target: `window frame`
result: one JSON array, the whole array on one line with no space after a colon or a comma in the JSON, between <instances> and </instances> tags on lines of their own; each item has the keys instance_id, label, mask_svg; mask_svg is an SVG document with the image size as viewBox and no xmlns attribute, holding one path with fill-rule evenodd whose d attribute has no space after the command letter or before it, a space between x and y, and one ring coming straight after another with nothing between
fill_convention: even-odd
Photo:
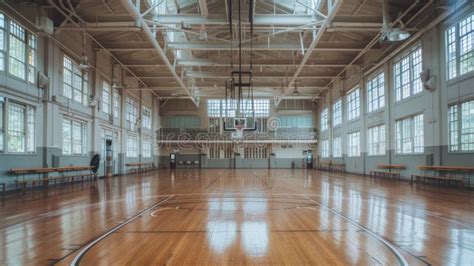
<instances>
[{"instance_id":1,"label":"window frame","mask_svg":"<svg viewBox=\"0 0 474 266\"><path fill-rule=\"evenodd\" d=\"M360 157L361 155L361 144L360 131L353 131L355 132L348 133L347 136L348 142L347 140L348 147L347 156L350 157ZM357 137L357 142L358 143L354 142L356 139Z\"/></svg>"},{"instance_id":2,"label":"window frame","mask_svg":"<svg viewBox=\"0 0 474 266\"><path fill-rule=\"evenodd\" d=\"M342 101L343 100L339 99L333 103L332 108L332 120L333 124L332 126L333 128L341 125L343 120L342 113ZM336 111L337 109L337 113Z\"/></svg>"},{"instance_id":3,"label":"window frame","mask_svg":"<svg viewBox=\"0 0 474 266\"><path fill-rule=\"evenodd\" d=\"M153 155L152 150L152 145L151 138L149 137L142 137L142 157L145 158L152 158Z\"/></svg>"},{"instance_id":4,"label":"window frame","mask_svg":"<svg viewBox=\"0 0 474 266\"><path fill-rule=\"evenodd\" d=\"M395 151L396 155L412 155L423 154L425 151L424 138L425 134L424 123L424 113L418 113L412 115L400 118L396 120L394 125L395 131ZM420 136L415 135L421 133L421 151L419 151L415 148L420 147L416 145L417 140L415 139ZM421 117L421 132L419 128L417 128L416 122L416 118L420 118ZM403 146L408 144L406 143L410 143L410 151L405 151L406 147ZM408 132L410 136L405 136Z\"/></svg>"},{"instance_id":5,"label":"window frame","mask_svg":"<svg viewBox=\"0 0 474 266\"><path fill-rule=\"evenodd\" d=\"M386 133L385 124L380 124L378 125L372 126L367 129L367 155L370 156L384 156L386 153ZM374 137L376 134L378 142L374 141Z\"/></svg>"},{"instance_id":6,"label":"window frame","mask_svg":"<svg viewBox=\"0 0 474 266\"><path fill-rule=\"evenodd\" d=\"M125 154L127 158L138 158L139 154L139 138L137 135L133 134L127 134L126 139L126 150ZM129 146L131 140L135 142L132 143L134 144L133 147ZM130 153L133 151L133 154Z\"/></svg>"},{"instance_id":7,"label":"window frame","mask_svg":"<svg viewBox=\"0 0 474 266\"><path fill-rule=\"evenodd\" d=\"M64 52L63 56L62 75L63 77L62 82L62 86L61 95L66 98L85 106L88 104L88 95L89 91L88 84L88 72L84 71L80 68L78 63L66 54ZM70 97L66 93L66 85L70 87ZM66 72L70 72L70 77L67 83L66 81ZM70 69L67 68L66 64L67 60L70 64ZM80 101L77 101L76 94L80 95ZM79 80L80 82L80 88L77 87Z\"/></svg>"},{"instance_id":8,"label":"window frame","mask_svg":"<svg viewBox=\"0 0 474 266\"><path fill-rule=\"evenodd\" d=\"M384 70L372 76L366 83L367 99L367 113L375 112L385 108L385 75Z\"/></svg>"},{"instance_id":9,"label":"window frame","mask_svg":"<svg viewBox=\"0 0 474 266\"><path fill-rule=\"evenodd\" d=\"M472 133L468 132L464 133L463 131L464 123L466 119L463 116L464 111L463 106L464 104L468 104L473 106L472 108L474 109L474 98L469 99L462 102L455 103L448 105L448 152L453 154L472 153L474 152L474 147L471 149L463 150L463 145L474 145L472 142L463 143L463 135L469 135L474 134L474 128ZM456 145L452 145L453 139L455 136ZM456 150L453 150L452 147L453 146L457 147ZM454 109L454 114L450 112ZM453 136L452 134L453 132L457 133ZM454 125L454 131L451 129ZM455 120L452 119L454 115Z\"/></svg>"},{"instance_id":10,"label":"window frame","mask_svg":"<svg viewBox=\"0 0 474 266\"><path fill-rule=\"evenodd\" d=\"M332 157L335 158L342 158L342 137L340 136L336 136L338 137L334 137L332 143ZM336 144L336 140L338 140L337 142ZM337 148L336 146L337 143Z\"/></svg>"},{"instance_id":11,"label":"window frame","mask_svg":"<svg viewBox=\"0 0 474 266\"><path fill-rule=\"evenodd\" d=\"M394 62L392 66L393 75L394 97L395 103L399 103L421 94L423 90L421 79L419 74L423 69L423 51L421 45L418 44L409 49L406 53L401 56L396 60ZM418 57L414 57L419 51L419 63L416 65L414 61L418 60ZM407 64L406 69L405 68L405 63ZM409 94L405 97L404 94Z\"/></svg>"},{"instance_id":12,"label":"window frame","mask_svg":"<svg viewBox=\"0 0 474 266\"><path fill-rule=\"evenodd\" d=\"M112 89L109 82L105 80L103 80L102 85L102 106L101 104L102 109L101 111L109 115L111 114L112 108Z\"/></svg>"},{"instance_id":13,"label":"window frame","mask_svg":"<svg viewBox=\"0 0 474 266\"><path fill-rule=\"evenodd\" d=\"M126 116L126 121L128 124L129 122L128 127L131 131L135 131L137 121L138 117L139 107L139 103L137 99L133 97L129 96L126 96L125 112Z\"/></svg>"},{"instance_id":14,"label":"window frame","mask_svg":"<svg viewBox=\"0 0 474 266\"><path fill-rule=\"evenodd\" d=\"M3 69L0 69L0 72L4 72L8 74L8 76L25 82L29 84L36 84L37 64L37 48L38 38L36 34L31 31L21 23L5 14L4 12L0 12L2 24L0 27L3 37L3 47L0 47L0 58L3 62ZM16 75L20 73L14 73L13 66L11 60L15 61L22 66L22 76ZM15 39L23 44L21 51L13 49L11 41L15 42ZM22 31L24 36L17 36L11 31L15 30L11 27L14 27ZM19 51L20 58L15 57L12 53L14 53Z\"/></svg>"},{"instance_id":15,"label":"window frame","mask_svg":"<svg viewBox=\"0 0 474 266\"><path fill-rule=\"evenodd\" d=\"M320 124L321 132L325 131L329 129L329 111L327 107L326 106L321 112Z\"/></svg>"},{"instance_id":16,"label":"window frame","mask_svg":"<svg viewBox=\"0 0 474 266\"><path fill-rule=\"evenodd\" d=\"M474 42L468 43L471 47L470 51L462 55L462 38L470 36L472 34L474 37L474 12L469 12L469 14L463 16L455 22L445 28L444 33L445 57L446 63L446 79L449 83L449 81L455 80L474 73ZM466 61L470 59L472 63L471 69L465 72L461 71L463 70L462 66L463 56L470 55ZM467 32L463 35L461 35L462 27L463 22L468 21L470 20L470 24L471 30Z\"/></svg>"},{"instance_id":17,"label":"window frame","mask_svg":"<svg viewBox=\"0 0 474 266\"><path fill-rule=\"evenodd\" d=\"M320 154L321 158L329 158L330 156L329 144L329 140L327 139L321 141L320 150Z\"/></svg>"},{"instance_id":18,"label":"window frame","mask_svg":"<svg viewBox=\"0 0 474 266\"><path fill-rule=\"evenodd\" d=\"M61 154L65 156L86 156L88 151L87 150L88 124L88 123L68 117L69 116L63 116L62 123L62 146ZM80 131L80 136L81 140L80 141L81 153L75 153L75 144L79 141L74 139L74 130L76 125L79 125ZM70 153L65 153L65 148L64 150L65 144L64 127L66 123L67 122L70 132L70 138L68 142L69 146Z\"/></svg>"},{"instance_id":19,"label":"window frame","mask_svg":"<svg viewBox=\"0 0 474 266\"><path fill-rule=\"evenodd\" d=\"M149 107L145 105L142 105L142 127L148 130L152 130L152 109Z\"/></svg>"},{"instance_id":20,"label":"window frame","mask_svg":"<svg viewBox=\"0 0 474 266\"><path fill-rule=\"evenodd\" d=\"M0 136L1 134L0 143L0 154L13 154L32 155L36 154L36 138L35 134L36 120L36 106L13 100L3 96L0 96ZM14 118L12 117L10 113L9 107L13 105L21 108L23 112L21 122L23 129L22 133L23 143L22 151L13 151L9 149L10 119Z\"/></svg>"},{"instance_id":21,"label":"window frame","mask_svg":"<svg viewBox=\"0 0 474 266\"><path fill-rule=\"evenodd\" d=\"M347 121L355 120L356 119L360 117L361 110L360 99L360 90L359 86L356 86L348 92L345 98L346 98L347 110Z\"/></svg>"}]
</instances>

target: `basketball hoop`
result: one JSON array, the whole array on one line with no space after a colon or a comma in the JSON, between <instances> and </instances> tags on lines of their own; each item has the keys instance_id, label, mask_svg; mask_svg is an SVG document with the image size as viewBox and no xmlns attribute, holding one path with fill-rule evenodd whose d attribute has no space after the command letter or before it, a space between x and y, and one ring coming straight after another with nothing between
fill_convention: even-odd
<instances>
[{"instance_id":1,"label":"basketball hoop","mask_svg":"<svg viewBox=\"0 0 474 266\"><path fill-rule=\"evenodd\" d=\"M232 133L232 138L235 139L243 139L243 135L244 125L235 125L235 132Z\"/></svg>"}]
</instances>

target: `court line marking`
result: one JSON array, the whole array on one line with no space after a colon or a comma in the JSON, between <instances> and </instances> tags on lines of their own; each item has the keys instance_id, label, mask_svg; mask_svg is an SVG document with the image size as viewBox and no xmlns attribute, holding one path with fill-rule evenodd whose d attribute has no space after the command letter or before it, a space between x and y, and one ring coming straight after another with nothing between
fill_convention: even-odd
<instances>
[{"instance_id":1,"label":"court line marking","mask_svg":"<svg viewBox=\"0 0 474 266\"><path fill-rule=\"evenodd\" d=\"M343 214L325 205L320 203L317 201L312 199L306 195L303 194L305 198L313 202L319 206L324 208L337 215L343 218L355 226L366 232L370 235L375 238L381 242L391 250L395 255L400 264L401 265L406 266L410 265L408 263L398 250L387 241L364 226L356 222L350 218Z\"/></svg>"},{"instance_id":2,"label":"court line marking","mask_svg":"<svg viewBox=\"0 0 474 266\"><path fill-rule=\"evenodd\" d=\"M99 242L106 238L108 236L140 217L146 212L158 206L162 203L165 202L173 197L174 196L169 196L164 199L159 201L151 206L139 212L125 221L120 223L95 239L82 249L80 251L74 258L71 262L69 266L78 266L82 258L87 252L90 249Z\"/></svg>"}]
</instances>

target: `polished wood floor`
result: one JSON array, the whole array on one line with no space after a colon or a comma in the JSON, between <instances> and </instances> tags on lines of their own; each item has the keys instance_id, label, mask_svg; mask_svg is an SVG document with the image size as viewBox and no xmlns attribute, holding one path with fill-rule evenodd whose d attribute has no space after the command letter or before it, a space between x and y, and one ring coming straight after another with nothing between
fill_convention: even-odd
<instances>
[{"instance_id":1,"label":"polished wood floor","mask_svg":"<svg viewBox=\"0 0 474 266\"><path fill-rule=\"evenodd\" d=\"M102 180L95 183L86 183L27 192L25 195L17 194L8 195L0 202L0 264L5 265L122 265L126 264L143 265L169 264L176 265L284 264L299 265L474 265L474 192L460 191L454 188L440 188L381 180L373 180L355 175L330 174L313 170L215 170L162 170L138 176L131 175Z\"/></svg>"}]
</instances>

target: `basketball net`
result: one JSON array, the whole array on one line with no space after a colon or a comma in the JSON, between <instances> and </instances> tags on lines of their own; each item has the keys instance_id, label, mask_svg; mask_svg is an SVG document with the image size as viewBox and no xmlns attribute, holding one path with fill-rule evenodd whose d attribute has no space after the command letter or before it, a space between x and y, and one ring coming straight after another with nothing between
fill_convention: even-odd
<instances>
[{"instance_id":1,"label":"basketball net","mask_svg":"<svg viewBox=\"0 0 474 266\"><path fill-rule=\"evenodd\" d=\"M236 125L235 127L236 131L232 133L233 140L234 139L242 139L243 137L243 132L244 126L242 125Z\"/></svg>"}]
</instances>

